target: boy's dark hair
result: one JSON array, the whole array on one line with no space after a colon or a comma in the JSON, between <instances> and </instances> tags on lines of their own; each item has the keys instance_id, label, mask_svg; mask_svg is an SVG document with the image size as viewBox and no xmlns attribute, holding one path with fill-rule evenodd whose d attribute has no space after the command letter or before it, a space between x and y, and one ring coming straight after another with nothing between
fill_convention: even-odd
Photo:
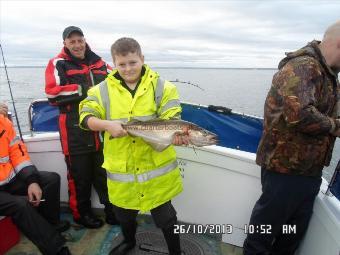
<instances>
[{"instance_id":1,"label":"boy's dark hair","mask_svg":"<svg viewBox=\"0 0 340 255\"><path fill-rule=\"evenodd\" d=\"M111 47L111 54L114 60L115 58L115 56L118 55L125 56L130 53L136 53L140 56L142 56L141 48L139 44L135 39L131 38L123 37L114 42L114 43Z\"/></svg>"}]
</instances>

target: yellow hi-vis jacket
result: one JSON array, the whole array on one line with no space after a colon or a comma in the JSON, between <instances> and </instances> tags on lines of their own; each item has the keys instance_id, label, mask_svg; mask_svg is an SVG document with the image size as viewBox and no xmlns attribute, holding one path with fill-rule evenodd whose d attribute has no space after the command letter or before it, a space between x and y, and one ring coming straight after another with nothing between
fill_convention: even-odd
<instances>
[{"instance_id":1,"label":"yellow hi-vis jacket","mask_svg":"<svg viewBox=\"0 0 340 255\"><path fill-rule=\"evenodd\" d=\"M28 166L33 166L29 156L25 145L16 134L15 130L11 121L0 113L0 186L4 185L8 183L23 169Z\"/></svg>"},{"instance_id":2,"label":"yellow hi-vis jacket","mask_svg":"<svg viewBox=\"0 0 340 255\"><path fill-rule=\"evenodd\" d=\"M170 200L183 190L182 181L176 158L176 153L172 145L161 152L156 151L141 138L129 136L111 139L109 132L104 132L104 160L103 167L107 172L107 183L110 202L115 205L122 208L139 210L143 212L148 211ZM181 110L179 98L176 87L168 81L163 81L156 72L152 71L148 66L144 64L145 72L133 98L130 92L121 85L121 81L115 77L117 70L113 70L109 75L106 80L88 91L88 97L79 104L80 124L86 116L92 115L104 120L120 120L124 122L135 120L145 121L157 118L164 119L169 119L176 116L180 116Z\"/></svg>"}]
</instances>

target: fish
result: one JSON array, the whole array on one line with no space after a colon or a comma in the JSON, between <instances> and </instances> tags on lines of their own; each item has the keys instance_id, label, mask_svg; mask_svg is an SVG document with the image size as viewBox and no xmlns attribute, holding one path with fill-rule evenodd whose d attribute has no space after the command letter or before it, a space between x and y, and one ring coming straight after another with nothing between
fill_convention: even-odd
<instances>
[{"instance_id":1,"label":"fish","mask_svg":"<svg viewBox=\"0 0 340 255\"><path fill-rule=\"evenodd\" d=\"M211 145L214 145L218 143L218 136L212 132L209 131L193 123L187 121L181 120L162 120L156 119L158 120L144 121L146 122L138 121L133 121L129 123L122 124L123 129L125 129L129 135L133 136L140 137L154 149L158 151L162 151L172 144L175 135L188 135L189 140L189 144L195 146L199 147Z\"/></svg>"}]
</instances>

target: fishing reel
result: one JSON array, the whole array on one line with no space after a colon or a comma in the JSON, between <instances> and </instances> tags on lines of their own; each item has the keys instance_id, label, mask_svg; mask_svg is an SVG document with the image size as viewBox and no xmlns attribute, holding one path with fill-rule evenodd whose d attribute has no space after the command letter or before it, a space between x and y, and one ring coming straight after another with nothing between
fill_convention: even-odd
<instances>
[{"instance_id":1,"label":"fishing reel","mask_svg":"<svg viewBox=\"0 0 340 255\"><path fill-rule=\"evenodd\" d=\"M7 113L7 117L12 123L12 112L8 111Z\"/></svg>"}]
</instances>

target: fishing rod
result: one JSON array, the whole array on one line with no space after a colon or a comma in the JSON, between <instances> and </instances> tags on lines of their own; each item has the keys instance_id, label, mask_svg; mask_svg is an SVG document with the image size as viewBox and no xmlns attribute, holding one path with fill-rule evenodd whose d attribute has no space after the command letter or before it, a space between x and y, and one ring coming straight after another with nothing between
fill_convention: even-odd
<instances>
[{"instance_id":1,"label":"fishing rod","mask_svg":"<svg viewBox=\"0 0 340 255\"><path fill-rule=\"evenodd\" d=\"M200 89L203 91L205 90L198 85L193 83L192 83L189 81L180 81L179 79L175 79L177 80L173 80L169 82L174 82L179 83L191 85Z\"/></svg>"},{"instance_id":2,"label":"fishing rod","mask_svg":"<svg viewBox=\"0 0 340 255\"><path fill-rule=\"evenodd\" d=\"M17 124L18 129L21 140L23 141L21 129L20 124L17 113L13 95L9 78L7 70L7 68L6 64L2 47L1 43L0 42L0 47L3 61L6 75L9 88L11 98L15 115L15 117Z\"/></svg>"}]
</instances>

